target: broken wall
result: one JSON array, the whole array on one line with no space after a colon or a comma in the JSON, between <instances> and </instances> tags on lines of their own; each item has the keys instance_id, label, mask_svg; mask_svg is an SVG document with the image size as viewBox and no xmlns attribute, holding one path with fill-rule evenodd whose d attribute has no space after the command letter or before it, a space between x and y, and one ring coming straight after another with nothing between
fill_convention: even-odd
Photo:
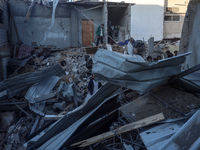
<instances>
[{"instance_id":1,"label":"broken wall","mask_svg":"<svg viewBox=\"0 0 200 150\"><path fill-rule=\"evenodd\" d=\"M184 69L190 68L196 65L200 64L200 59L199 61L200 55L200 45L199 41L200 37L200 31L199 27L200 21L199 17L200 13L200 1L198 0L191 0L189 4L183 26L181 38L180 43L180 48L179 46L180 51L179 52L180 54L188 51L192 51L192 53L186 60Z\"/></svg>"},{"instance_id":2,"label":"broken wall","mask_svg":"<svg viewBox=\"0 0 200 150\"><path fill-rule=\"evenodd\" d=\"M58 4L57 8L56 9L54 26L48 31L50 32L46 32L49 27L50 27L52 16L52 8L45 9L47 8L41 5L35 5L32 10L29 20L26 22L24 22L26 14L29 8L29 3L25 3L24 1L18 0L10 0L10 4L11 10L13 14L18 31L20 40L24 43L31 45L32 42L37 42L37 44L48 45L55 45L58 47L67 47L71 46L71 14L70 9L71 11L70 5L64 4ZM12 37L13 36L12 42L15 43L17 42L16 34L13 27ZM46 35L46 40L45 38Z\"/></svg>"},{"instance_id":3,"label":"broken wall","mask_svg":"<svg viewBox=\"0 0 200 150\"><path fill-rule=\"evenodd\" d=\"M144 1L139 0L135 0L133 1L137 4L131 7L131 36L136 40L143 40L143 39L147 42L150 37L154 37L155 41L161 40L163 37L163 30L164 10L164 0L142 0Z\"/></svg>"},{"instance_id":4,"label":"broken wall","mask_svg":"<svg viewBox=\"0 0 200 150\"><path fill-rule=\"evenodd\" d=\"M5 79L7 75L6 74L6 67L9 56L10 52L9 54L8 45L8 35L9 31L8 14L7 1L3 1L1 0L0 3L0 80L1 80Z\"/></svg>"},{"instance_id":5,"label":"broken wall","mask_svg":"<svg viewBox=\"0 0 200 150\"><path fill-rule=\"evenodd\" d=\"M110 2L108 5L108 34L112 36L113 39L117 41L122 42L128 39L128 38L130 34L130 30L131 26L130 22L131 18L131 6L130 4L112 5Z\"/></svg>"},{"instance_id":6,"label":"broken wall","mask_svg":"<svg viewBox=\"0 0 200 150\"><path fill-rule=\"evenodd\" d=\"M119 36L119 41L123 41L127 40L130 36L131 26L131 6L129 3L129 5L126 9L126 10L122 15L122 19L120 19L120 26L123 28L120 30L118 30L122 32L118 34L122 34L120 35Z\"/></svg>"}]
</instances>

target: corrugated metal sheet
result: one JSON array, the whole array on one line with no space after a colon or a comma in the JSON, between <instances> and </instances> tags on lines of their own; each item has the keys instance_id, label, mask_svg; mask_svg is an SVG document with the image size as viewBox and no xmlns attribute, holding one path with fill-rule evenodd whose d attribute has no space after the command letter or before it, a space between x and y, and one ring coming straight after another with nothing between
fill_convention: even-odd
<instances>
[{"instance_id":1,"label":"corrugated metal sheet","mask_svg":"<svg viewBox=\"0 0 200 150\"><path fill-rule=\"evenodd\" d=\"M63 131L69 127L74 123L80 119L85 115L89 113L89 112L93 110L100 105L102 101L109 97L120 88L119 86L107 83L108 84L103 85L88 101L83 103L83 104L74 110L70 112L47 129L29 141L31 142L35 142L35 143L31 145L30 149L37 148L39 147L47 141L54 136L55 136Z\"/></svg>"},{"instance_id":2,"label":"corrugated metal sheet","mask_svg":"<svg viewBox=\"0 0 200 150\"><path fill-rule=\"evenodd\" d=\"M35 103L34 99L38 98L45 95L49 94L59 80L60 78L57 76L53 76L49 77L46 79L38 83L37 83L30 87L25 96L25 97L29 102L30 103Z\"/></svg>"},{"instance_id":3,"label":"corrugated metal sheet","mask_svg":"<svg viewBox=\"0 0 200 150\"><path fill-rule=\"evenodd\" d=\"M30 103L34 103L34 104L29 104L29 108L36 113L42 116L44 116L43 110L45 106L46 102L44 101L45 102L36 103L35 105L35 100L35 99L46 95L49 94L59 80L60 78L56 76L52 76L40 82L35 84L29 88L28 92L26 93L25 97L29 102Z\"/></svg>"},{"instance_id":4,"label":"corrugated metal sheet","mask_svg":"<svg viewBox=\"0 0 200 150\"><path fill-rule=\"evenodd\" d=\"M23 74L7 79L1 82L0 83L0 92L6 91L7 94L2 97L0 97L0 100L4 100L6 98L11 98L20 92L24 90L30 86L47 78L51 76L60 76L65 74L65 72L60 65L56 65L50 68L45 69L45 70L33 72Z\"/></svg>"},{"instance_id":5,"label":"corrugated metal sheet","mask_svg":"<svg viewBox=\"0 0 200 150\"><path fill-rule=\"evenodd\" d=\"M94 109L90 112L78 120L62 132L58 134L50 139L40 147L37 149L42 150L57 150L61 148L66 141L68 141L68 140L73 134L77 129L83 122L87 121L88 118L97 110L104 104L111 99L115 97L120 93L123 91L119 91L121 92L115 94L111 96L106 99Z\"/></svg>"},{"instance_id":6,"label":"corrugated metal sheet","mask_svg":"<svg viewBox=\"0 0 200 150\"><path fill-rule=\"evenodd\" d=\"M200 148L200 128L199 130L200 122L200 110L198 110L181 128L172 136L164 143L157 149L160 150L195 150L199 150Z\"/></svg>"},{"instance_id":7,"label":"corrugated metal sheet","mask_svg":"<svg viewBox=\"0 0 200 150\"><path fill-rule=\"evenodd\" d=\"M13 66L11 65L16 66L22 67L25 66L28 61L32 58L34 57L31 56L23 60L20 60L16 58L10 58L8 62L8 66Z\"/></svg>"},{"instance_id":8,"label":"corrugated metal sheet","mask_svg":"<svg viewBox=\"0 0 200 150\"><path fill-rule=\"evenodd\" d=\"M141 57L137 56L124 55L120 53L110 51L101 49L96 54L93 59L93 68L92 72L95 74L98 79L105 80L113 84L114 84L134 90L138 91L140 93L145 93L154 88L163 84L167 83L170 78L175 75L176 75L181 72L181 65L185 60L187 55L188 55L192 52L190 52L180 55L173 57L152 62L145 62Z\"/></svg>"}]
</instances>

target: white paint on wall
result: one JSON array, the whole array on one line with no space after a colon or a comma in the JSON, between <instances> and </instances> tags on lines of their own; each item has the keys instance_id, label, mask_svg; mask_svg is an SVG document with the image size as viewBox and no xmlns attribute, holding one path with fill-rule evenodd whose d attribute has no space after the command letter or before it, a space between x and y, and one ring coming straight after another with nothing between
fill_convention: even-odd
<instances>
[{"instance_id":1,"label":"white paint on wall","mask_svg":"<svg viewBox=\"0 0 200 150\"><path fill-rule=\"evenodd\" d=\"M154 40L157 41L162 39L163 37L164 9L164 0L131 0L137 5L133 5L131 9L131 37L132 37L136 40L143 40L143 39L147 42L150 37L154 37Z\"/></svg>"},{"instance_id":2,"label":"white paint on wall","mask_svg":"<svg viewBox=\"0 0 200 150\"><path fill-rule=\"evenodd\" d=\"M47 38L54 39L59 39L59 38L64 40L65 41L66 41L68 36L66 36L68 35L62 32L57 33L59 32L48 32L47 34Z\"/></svg>"}]
</instances>

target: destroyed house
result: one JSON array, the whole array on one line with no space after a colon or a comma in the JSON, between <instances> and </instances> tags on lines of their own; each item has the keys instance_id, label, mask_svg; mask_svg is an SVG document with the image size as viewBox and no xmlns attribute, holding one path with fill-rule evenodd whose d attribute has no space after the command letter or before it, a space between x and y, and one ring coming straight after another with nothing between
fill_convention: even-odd
<instances>
[{"instance_id":1,"label":"destroyed house","mask_svg":"<svg viewBox=\"0 0 200 150\"><path fill-rule=\"evenodd\" d=\"M148 42L129 39L131 35L132 21L134 4L121 2L99 1L79 1L67 2L63 0L29 0L0 0L0 72L1 76L0 87L0 150L90 150L183 150L200 150L200 80L199 47L200 32L199 28L200 20L200 0L191 0L184 24L180 53L172 56L163 56L159 59L154 59L147 61L146 56L152 56L157 53L156 47L161 46L163 40L154 43L154 37L149 38ZM163 4L164 0L155 0L163 5L145 5L150 9L146 10L153 19L153 14L157 11L160 20L164 21ZM100 24L104 24L105 34L104 44L95 45L96 29ZM159 36L163 34L163 24L159 24ZM130 47L138 53L127 53ZM141 30L141 34L147 35L147 30ZM164 49L160 48L159 54L165 53Z\"/></svg>"},{"instance_id":2,"label":"destroyed house","mask_svg":"<svg viewBox=\"0 0 200 150\"><path fill-rule=\"evenodd\" d=\"M131 4L127 3L105 2L72 2L74 3L60 1L58 4L51 3L53 7L48 9L41 5L35 5L30 11L29 6L30 3L25 2L21 0L12 0L9 2L18 32L20 40L24 43L31 45L32 42L37 42L38 44L49 45L55 45L59 47L89 46L95 40L96 36L96 30L99 25L104 24L105 26L105 35L109 34L108 33L108 23L114 27L123 27L122 35L121 33L120 37L124 40L130 35L130 22ZM13 35L13 42L16 42L17 38L16 33L13 28L12 37ZM55 8L55 18L56 19L52 20L52 13ZM30 15L27 17L25 16Z\"/></svg>"}]
</instances>

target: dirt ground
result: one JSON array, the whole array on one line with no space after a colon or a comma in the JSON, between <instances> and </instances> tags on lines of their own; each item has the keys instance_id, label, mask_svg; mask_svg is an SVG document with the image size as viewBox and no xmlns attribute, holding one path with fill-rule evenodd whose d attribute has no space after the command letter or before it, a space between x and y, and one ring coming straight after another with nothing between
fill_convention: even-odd
<instances>
[{"instance_id":1,"label":"dirt ground","mask_svg":"<svg viewBox=\"0 0 200 150\"><path fill-rule=\"evenodd\" d=\"M121 107L120 109L123 115L125 115L134 118L135 120L139 120L159 113L163 113L166 119L170 118L174 118L183 117L185 113L186 114L191 112L200 107L200 99L193 95L193 94L182 91L178 89L174 88L169 85L165 85L155 89L149 93L146 94L137 98L130 103ZM165 104L161 103L158 99L159 99L165 103ZM169 108L172 107L173 109Z\"/></svg>"}]
</instances>

